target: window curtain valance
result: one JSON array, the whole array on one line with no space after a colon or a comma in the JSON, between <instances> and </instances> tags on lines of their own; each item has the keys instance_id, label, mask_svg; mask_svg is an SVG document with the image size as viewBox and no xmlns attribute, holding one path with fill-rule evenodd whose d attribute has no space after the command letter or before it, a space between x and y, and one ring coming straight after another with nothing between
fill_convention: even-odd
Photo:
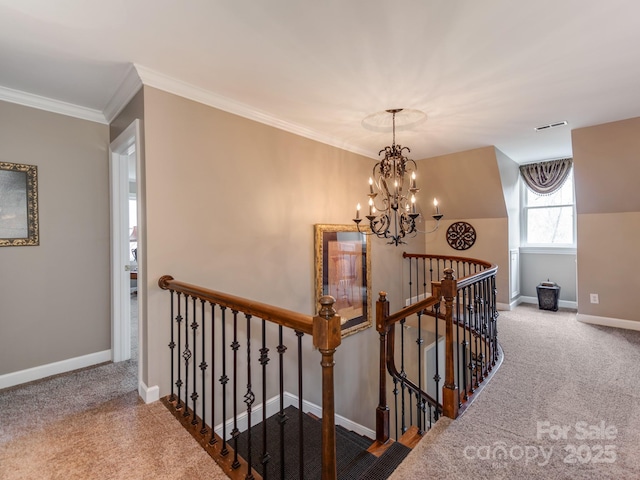
<instances>
[{"instance_id":1,"label":"window curtain valance","mask_svg":"<svg viewBox=\"0 0 640 480\"><path fill-rule=\"evenodd\" d=\"M557 160L528 164L520 165L520 172L525 182L530 189L541 195L549 195L554 193L563 185L571 170L572 162L572 158L566 158Z\"/></svg>"}]
</instances>

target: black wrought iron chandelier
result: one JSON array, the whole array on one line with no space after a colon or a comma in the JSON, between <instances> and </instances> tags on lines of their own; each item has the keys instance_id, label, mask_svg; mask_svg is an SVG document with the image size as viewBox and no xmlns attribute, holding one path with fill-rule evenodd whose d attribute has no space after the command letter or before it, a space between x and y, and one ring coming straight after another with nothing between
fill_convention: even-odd
<instances>
[{"instance_id":1,"label":"black wrought iron chandelier","mask_svg":"<svg viewBox=\"0 0 640 480\"><path fill-rule=\"evenodd\" d=\"M416 225L420 215L416 210L416 195L419 191L416 185L416 178L417 166L415 161L408 158L405 153L410 153L410 148L395 144L396 114L404 109L390 109L385 111L392 114L392 123L393 141L391 146L387 146L378 153L380 157L384 152L384 158L374 166L372 175L369 179L369 196L368 204L369 212L366 218L369 222L370 232L361 232L360 204L357 205L356 218L353 220L361 233L374 234L381 238L389 239L388 243L397 245L407 243L402 239L414 236L418 233L430 233L436 231L443 216L439 210L438 202L434 198L434 205L437 211L432 216L436 223L435 227L428 232L420 232Z\"/></svg>"}]
</instances>

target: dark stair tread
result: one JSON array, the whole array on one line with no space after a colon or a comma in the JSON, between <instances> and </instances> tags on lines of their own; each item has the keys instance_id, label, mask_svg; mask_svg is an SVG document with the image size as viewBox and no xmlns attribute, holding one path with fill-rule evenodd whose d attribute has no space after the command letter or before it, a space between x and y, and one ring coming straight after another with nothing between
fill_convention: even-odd
<instances>
[{"instance_id":1,"label":"dark stair tread","mask_svg":"<svg viewBox=\"0 0 640 480\"><path fill-rule=\"evenodd\" d=\"M350 471L358 472L367 468L376 458L346 435L341 432L336 437L337 468L341 478L349 479L358 477L348 476ZM305 414L301 416L304 429L304 476L306 480L320 479L321 471L321 422ZM286 407L285 412L288 419L285 423L285 479L295 479L299 477L298 448L298 439L299 411L294 407ZM268 465L269 478L280 478L280 433L279 415L275 414L267 419L267 425L268 451L270 458ZM263 469L259 459L262 454L262 437L263 425L259 424L251 428L251 441L252 457L251 462L256 472L262 475ZM244 431L238 437L238 452L245 460L248 455L248 431ZM234 440L229 440L230 446L234 447Z\"/></svg>"},{"instance_id":2,"label":"dark stair tread","mask_svg":"<svg viewBox=\"0 0 640 480\"><path fill-rule=\"evenodd\" d=\"M378 457L374 463L359 477L359 480L383 480L387 479L406 457L411 450L404 445L398 442L394 442L385 452L382 456Z\"/></svg>"},{"instance_id":3,"label":"dark stair tread","mask_svg":"<svg viewBox=\"0 0 640 480\"><path fill-rule=\"evenodd\" d=\"M373 443L373 441L364 436L361 435L356 432L347 429L339 425L336 425L336 433L340 434L345 436L355 443L360 446L365 450Z\"/></svg>"}]
</instances>

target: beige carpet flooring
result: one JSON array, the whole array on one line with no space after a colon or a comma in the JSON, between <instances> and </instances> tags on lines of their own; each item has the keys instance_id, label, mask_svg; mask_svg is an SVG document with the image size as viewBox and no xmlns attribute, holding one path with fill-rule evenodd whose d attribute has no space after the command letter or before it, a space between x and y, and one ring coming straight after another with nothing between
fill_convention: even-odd
<instances>
[{"instance_id":1,"label":"beige carpet flooring","mask_svg":"<svg viewBox=\"0 0 640 480\"><path fill-rule=\"evenodd\" d=\"M640 333L580 324L571 311L545 312L523 305L512 312L500 312L499 337L505 353L503 365L469 409L456 422L444 419L437 423L393 475L392 479L418 478L457 479L499 479L640 478L640 385ZM213 461L160 403L146 405L137 397L135 360L116 364L107 364L0 392L0 479L222 479L226 477ZM548 433L538 434L538 422L549 427L568 427L566 438L551 439ZM610 438L579 439L580 426L595 428L594 435L605 434Z\"/></svg>"},{"instance_id":2,"label":"beige carpet flooring","mask_svg":"<svg viewBox=\"0 0 640 480\"><path fill-rule=\"evenodd\" d=\"M227 478L211 458L192 438L159 401L146 406L137 395L137 356L135 336L137 332L137 322L134 316L132 325L133 333L132 360L113 364L106 364L0 391L0 480L64 479L69 480L118 479L179 479L190 480ZM135 297L131 304L135 310Z\"/></svg>"},{"instance_id":3,"label":"beige carpet flooring","mask_svg":"<svg viewBox=\"0 0 640 480\"><path fill-rule=\"evenodd\" d=\"M538 310L536 306L521 306L511 312L501 312L498 330L505 357L503 365L463 416L455 421L444 419L438 422L391 477L396 480L410 478L477 479L640 479L640 332L587 325L576 321L575 313L568 311L551 312Z\"/></svg>"}]
</instances>

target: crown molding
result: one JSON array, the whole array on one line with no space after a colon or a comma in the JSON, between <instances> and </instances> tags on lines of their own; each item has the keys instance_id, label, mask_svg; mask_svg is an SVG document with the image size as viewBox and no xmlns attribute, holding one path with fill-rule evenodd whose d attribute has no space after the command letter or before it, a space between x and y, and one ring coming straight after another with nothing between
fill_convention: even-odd
<instances>
[{"instance_id":1,"label":"crown molding","mask_svg":"<svg viewBox=\"0 0 640 480\"><path fill-rule=\"evenodd\" d=\"M103 124L108 124L104 115L101 111L33 94L17 90L2 86L0 86L0 100L12 103L73 117Z\"/></svg>"},{"instance_id":2,"label":"crown molding","mask_svg":"<svg viewBox=\"0 0 640 480\"><path fill-rule=\"evenodd\" d=\"M104 110L104 117L109 125L130 101L143 85L139 75L133 64L130 64L125 76L106 106Z\"/></svg>"},{"instance_id":3,"label":"crown molding","mask_svg":"<svg viewBox=\"0 0 640 480\"><path fill-rule=\"evenodd\" d=\"M337 139L302 126L279 119L267 113L260 111L245 104L211 92L202 88L160 73L138 64L133 64L143 84L194 101L264 124L322 143L370 158L377 158L377 154L343 142Z\"/></svg>"}]
</instances>

